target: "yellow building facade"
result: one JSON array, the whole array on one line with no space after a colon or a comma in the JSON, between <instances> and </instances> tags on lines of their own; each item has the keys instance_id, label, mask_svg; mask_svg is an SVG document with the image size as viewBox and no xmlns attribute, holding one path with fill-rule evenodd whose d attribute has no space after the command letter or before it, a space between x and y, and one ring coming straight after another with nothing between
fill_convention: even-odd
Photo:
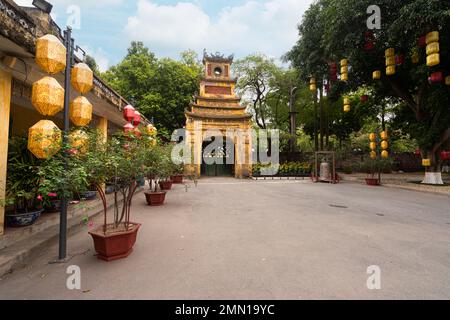
<instances>
[{"instance_id":1,"label":"yellow building facade","mask_svg":"<svg viewBox=\"0 0 450 320\"><path fill-rule=\"evenodd\" d=\"M192 163L186 166L187 173L199 176L232 176L239 178L251 176L252 149L250 132L252 115L246 112L245 107L240 105L241 98L236 95L235 90L237 79L231 77L231 66L233 62L233 56L225 57L219 53L209 54L205 52L203 59L205 72L201 80L199 93L191 105L190 110L185 110L187 135L186 142L192 153ZM211 149L211 143L214 141L218 147Z\"/></svg>"}]
</instances>

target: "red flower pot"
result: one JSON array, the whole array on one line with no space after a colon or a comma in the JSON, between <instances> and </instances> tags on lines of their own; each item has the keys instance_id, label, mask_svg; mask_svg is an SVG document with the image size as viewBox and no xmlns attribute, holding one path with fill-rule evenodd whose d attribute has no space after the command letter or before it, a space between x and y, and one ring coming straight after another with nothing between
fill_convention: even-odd
<instances>
[{"instance_id":1,"label":"red flower pot","mask_svg":"<svg viewBox=\"0 0 450 320\"><path fill-rule=\"evenodd\" d=\"M170 180L175 184L182 184L183 182L183 175L172 175L174 176L170 176Z\"/></svg>"},{"instance_id":2,"label":"red flower pot","mask_svg":"<svg viewBox=\"0 0 450 320\"><path fill-rule=\"evenodd\" d=\"M170 181L160 181L159 183L162 190L171 190L172 186L172 181L168 180Z\"/></svg>"},{"instance_id":3,"label":"red flower pot","mask_svg":"<svg viewBox=\"0 0 450 320\"><path fill-rule=\"evenodd\" d=\"M89 232L93 239L96 252L98 258L106 261L110 261L127 257L131 254L137 237L137 233L141 225L138 223L131 223L130 221L129 230L126 230L124 224L120 225L117 231L111 229L112 224L108 225L106 235L103 230L103 226L97 228Z\"/></svg>"},{"instance_id":4,"label":"red flower pot","mask_svg":"<svg viewBox=\"0 0 450 320\"><path fill-rule=\"evenodd\" d=\"M378 186L379 184L379 180L376 178L366 178L365 180L367 185L374 186Z\"/></svg>"},{"instance_id":5,"label":"red flower pot","mask_svg":"<svg viewBox=\"0 0 450 320\"><path fill-rule=\"evenodd\" d=\"M148 205L153 206L159 206L164 204L166 193L167 192L163 191L161 192L145 192L146 200Z\"/></svg>"}]
</instances>

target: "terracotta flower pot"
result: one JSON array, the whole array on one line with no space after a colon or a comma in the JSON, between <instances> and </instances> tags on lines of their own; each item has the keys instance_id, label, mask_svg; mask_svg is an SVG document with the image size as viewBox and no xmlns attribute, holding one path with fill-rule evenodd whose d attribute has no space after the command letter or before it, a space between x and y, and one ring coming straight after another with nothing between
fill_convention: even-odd
<instances>
[{"instance_id":1,"label":"terracotta flower pot","mask_svg":"<svg viewBox=\"0 0 450 320\"><path fill-rule=\"evenodd\" d=\"M366 178L365 180L367 185L374 186L378 186L379 184L379 180L376 178Z\"/></svg>"},{"instance_id":2,"label":"terracotta flower pot","mask_svg":"<svg viewBox=\"0 0 450 320\"><path fill-rule=\"evenodd\" d=\"M164 204L166 193L167 192L164 191L160 192L145 192L146 200L149 206L159 206Z\"/></svg>"},{"instance_id":3,"label":"terracotta flower pot","mask_svg":"<svg viewBox=\"0 0 450 320\"><path fill-rule=\"evenodd\" d=\"M170 176L170 180L175 184L182 184L183 182L183 175L179 174L180 175L176 175Z\"/></svg>"},{"instance_id":4,"label":"terracotta flower pot","mask_svg":"<svg viewBox=\"0 0 450 320\"><path fill-rule=\"evenodd\" d=\"M169 181L160 181L160 186L162 190L171 190L172 186L172 181L168 180Z\"/></svg>"},{"instance_id":5,"label":"terracotta flower pot","mask_svg":"<svg viewBox=\"0 0 450 320\"><path fill-rule=\"evenodd\" d=\"M141 225L138 223L131 223L130 221L129 230L125 230L125 225L121 224L117 230L112 229L112 224L108 224L106 235L103 231L103 225L89 232L93 239L96 252L98 258L103 260L108 261L124 258L130 255L133 250L133 247L136 241L138 231Z\"/></svg>"}]
</instances>

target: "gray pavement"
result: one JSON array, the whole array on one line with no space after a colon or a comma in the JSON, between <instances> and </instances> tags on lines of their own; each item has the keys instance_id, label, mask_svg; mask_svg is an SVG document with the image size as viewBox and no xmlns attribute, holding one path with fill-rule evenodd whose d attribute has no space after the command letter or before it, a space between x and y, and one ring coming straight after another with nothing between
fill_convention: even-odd
<instances>
[{"instance_id":1,"label":"gray pavement","mask_svg":"<svg viewBox=\"0 0 450 320\"><path fill-rule=\"evenodd\" d=\"M384 187L371 187L356 183L345 182L339 185L313 184L309 181L244 181L222 178L200 179L197 189L190 183L187 193L184 186L178 185L167 195L167 205L160 207L147 207L142 192L134 199L133 215L136 222L142 223L134 251L127 259L106 263L95 258L91 237L87 233L89 227L69 238L69 252L72 258L67 264L48 265L58 251L56 243L32 260L28 266L4 277L0 282L0 299L274 299L450 299L450 200L448 196ZM77 264L81 269L81 290L67 290L66 285L66 267ZM369 290L365 284L369 276L366 272L369 265L378 265L381 269L381 290ZM101 223L101 216L93 222Z\"/></svg>"}]
</instances>

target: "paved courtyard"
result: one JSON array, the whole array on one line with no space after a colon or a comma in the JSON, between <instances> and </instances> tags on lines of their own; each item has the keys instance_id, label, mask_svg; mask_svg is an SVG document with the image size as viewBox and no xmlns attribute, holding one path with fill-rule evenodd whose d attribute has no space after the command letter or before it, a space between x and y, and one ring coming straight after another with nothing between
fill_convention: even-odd
<instances>
[{"instance_id":1,"label":"paved courtyard","mask_svg":"<svg viewBox=\"0 0 450 320\"><path fill-rule=\"evenodd\" d=\"M162 207L147 207L142 193L137 195L134 202L134 220L142 224L133 253L126 259L108 263L95 259L91 237L87 234L88 228L70 237L68 242L71 259L66 265L47 264L58 253L56 244L31 261L28 266L4 277L0 282L0 299L19 299L137 299L340 299L392 299L425 299L450 298L450 200L448 196L384 187L369 187L359 183L345 182L339 185L313 184L309 181L244 181L222 178L201 179L197 188L190 183L187 192L184 186L178 185L167 195L167 204ZM81 269L81 290L67 290L66 285L66 267L77 264ZM368 276L367 267L375 264L381 268L381 290L368 290L366 284ZM94 223L101 223L100 216Z\"/></svg>"}]
</instances>

